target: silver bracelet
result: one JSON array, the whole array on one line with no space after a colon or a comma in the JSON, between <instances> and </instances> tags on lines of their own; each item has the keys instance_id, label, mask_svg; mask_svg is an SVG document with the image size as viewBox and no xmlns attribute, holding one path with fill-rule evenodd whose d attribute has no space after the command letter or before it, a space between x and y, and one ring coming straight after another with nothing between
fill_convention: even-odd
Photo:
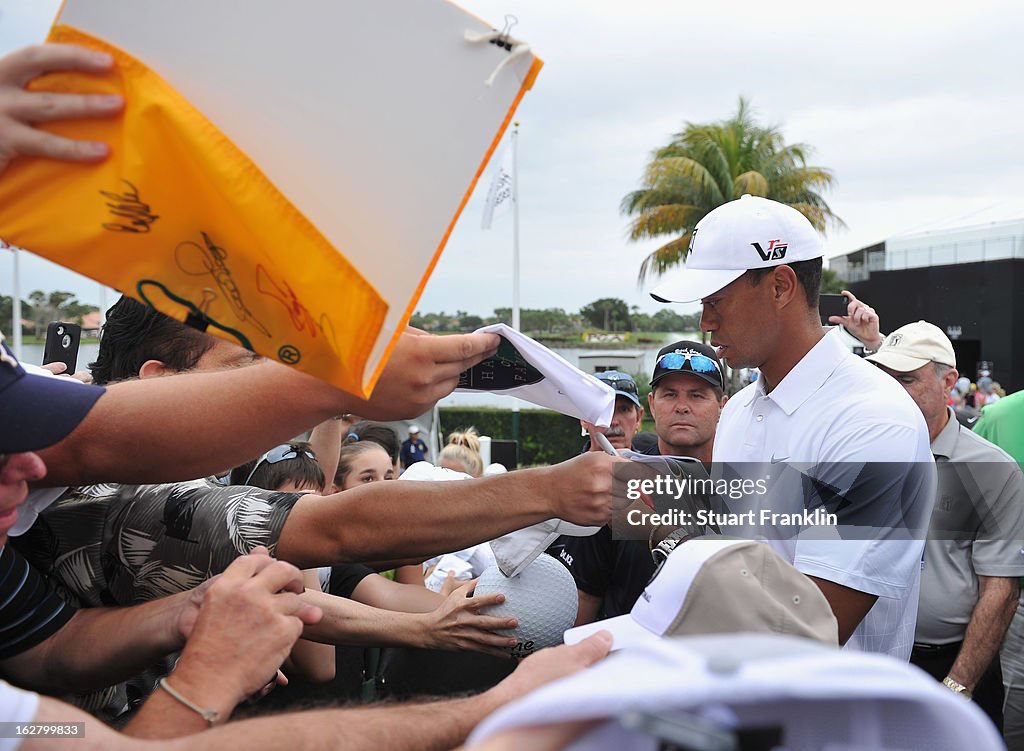
<instances>
[{"instance_id":1,"label":"silver bracelet","mask_svg":"<svg viewBox=\"0 0 1024 751\"><path fill-rule=\"evenodd\" d=\"M876 347L872 347L868 345L863 343L863 350L865 355L872 355L878 352L885 340L885 336L883 334L881 337L881 343Z\"/></svg>"},{"instance_id":2,"label":"silver bracelet","mask_svg":"<svg viewBox=\"0 0 1024 751\"><path fill-rule=\"evenodd\" d=\"M182 694L169 685L165 678L160 678L158 684L162 688L171 696L183 705L197 713L206 720L211 727L220 719L220 714L217 710L209 708L203 708L197 705L188 699Z\"/></svg>"}]
</instances>

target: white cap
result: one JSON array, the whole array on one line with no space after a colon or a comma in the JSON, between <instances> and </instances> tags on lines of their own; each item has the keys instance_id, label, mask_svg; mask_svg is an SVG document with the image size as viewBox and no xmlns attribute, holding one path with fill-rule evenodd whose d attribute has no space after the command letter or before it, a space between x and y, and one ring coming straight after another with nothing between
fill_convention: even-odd
<instances>
[{"instance_id":1,"label":"white cap","mask_svg":"<svg viewBox=\"0 0 1024 751\"><path fill-rule=\"evenodd\" d=\"M948 336L935 325L922 320L901 327L887 336L875 354L871 355L865 359L901 373L912 372L932 362L956 368L955 352Z\"/></svg>"},{"instance_id":2,"label":"white cap","mask_svg":"<svg viewBox=\"0 0 1024 751\"><path fill-rule=\"evenodd\" d=\"M823 257L823 248L820 236L807 219L791 206L760 197L745 195L738 199L722 205L707 214L696 226L692 234L685 268L675 270L670 278L649 293L659 302L691 302L698 301L720 290L738 278L749 269L767 268Z\"/></svg>"},{"instance_id":3,"label":"white cap","mask_svg":"<svg viewBox=\"0 0 1024 751\"><path fill-rule=\"evenodd\" d=\"M420 432L420 427L415 424L411 424L408 429L408 433L411 435L416 434Z\"/></svg>"},{"instance_id":4,"label":"white cap","mask_svg":"<svg viewBox=\"0 0 1024 751\"><path fill-rule=\"evenodd\" d=\"M398 479L410 481L444 481L468 479L473 479L471 475L431 464L426 461L420 461L411 465L401 473Z\"/></svg>"},{"instance_id":5,"label":"white cap","mask_svg":"<svg viewBox=\"0 0 1024 751\"><path fill-rule=\"evenodd\" d=\"M828 601L814 583L762 542L715 537L690 540L675 548L647 586L629 614L569 629L564 635L565 644L573 644L600 630L610 631L614 638L612 649L631 647L667 636L751 632L773 632L805 637L838 647L838 626Z\"/></svg>"}]
</instances>

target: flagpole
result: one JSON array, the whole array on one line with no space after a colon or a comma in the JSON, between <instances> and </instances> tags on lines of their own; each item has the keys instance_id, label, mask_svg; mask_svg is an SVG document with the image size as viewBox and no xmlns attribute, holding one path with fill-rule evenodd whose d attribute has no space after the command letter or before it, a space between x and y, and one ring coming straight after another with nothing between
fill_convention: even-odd
<instances>
[{"instance_id":1,"label":"flagpole","mask_svg":"<svg viewBox=\"0 0 1024 751\"><path fill-rule=\"evenodd\" d=\"M518 187L517 147L519 122L515 121L513 130L511 134L512 176L513 243L513 282L512 305L512 326L515 330L520 331L520 275L519 242L519 210ZM512 437L518 447L520 436L520 407L518 398L513 398L512 431Z\"/></svg>"},{"instance_id":2,"label":"flagpole","mask_svg":"<svg viewBox=\"0 0 1024 751\"><path fill-rule=\"evenodd\" d=\"M21 322L22 316L20 290L20 250L15 246L9 246L13 253L13 275L12 306L12 331L13 351L17 359L22 359L22 329Z\"/></svg>"},{"instance_id":3,"label":"flagpole","mask_svg":"<svg viewBox=\"0 0 1024 751\"><path fill-rule=\"evenodd\" d=\"M513 278L512 327L518 331L520 327L520 278L519 255L519 214L518 191L517 147L518 135L518 121L516 121L511 136L512 170L512 198L513 220Z\"/></svg>"}]
</instances>

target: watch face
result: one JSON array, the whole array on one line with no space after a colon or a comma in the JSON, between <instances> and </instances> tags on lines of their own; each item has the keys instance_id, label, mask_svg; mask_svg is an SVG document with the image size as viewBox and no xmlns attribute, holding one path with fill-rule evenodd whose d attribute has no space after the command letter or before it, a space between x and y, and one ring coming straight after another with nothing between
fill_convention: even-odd
<instances>
[{"instance_id":1,"label":"watch face","mask_svg":"<svg viewBox=\"0 0 1024 751\"><path fill-rule=\"evenodd\" d=\"M491 391L505 390L537 383L544 379L544 375L532 365L526 361L512 343L501 336L497 353L461 374L457 388L472 390Z\"/></svg>"}]
</instances>

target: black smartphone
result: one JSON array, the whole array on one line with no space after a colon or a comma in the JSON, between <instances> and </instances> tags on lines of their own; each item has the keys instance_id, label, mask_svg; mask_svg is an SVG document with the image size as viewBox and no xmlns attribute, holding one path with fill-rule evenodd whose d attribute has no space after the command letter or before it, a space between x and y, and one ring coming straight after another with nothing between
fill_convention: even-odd
<instances>
[{"instance_id":1,"label":"black smartphone","mask_svg":"<svg viewBox=\"0 0 1024 751\"><path fill-rule=\"evenodd\" d=\"M849 302L848 298L840 294L821 294L819 297L819 313L822 325L829 325L829 316L846 316L848 311L848 306Z\"/></svg>"},{"instance_id":2,"label":"black smartphone","mask_svg":"<svg viewBox=\"0 0 1024 751\"><path fill-rule=\"evenodd\" d=\"M63 362L67 367L66 374L73 374L76 370L81 334L81 328L78 324L63 322L52 322L48 325L42 365L57 362Z\"/></svg>"}]
</instances>

